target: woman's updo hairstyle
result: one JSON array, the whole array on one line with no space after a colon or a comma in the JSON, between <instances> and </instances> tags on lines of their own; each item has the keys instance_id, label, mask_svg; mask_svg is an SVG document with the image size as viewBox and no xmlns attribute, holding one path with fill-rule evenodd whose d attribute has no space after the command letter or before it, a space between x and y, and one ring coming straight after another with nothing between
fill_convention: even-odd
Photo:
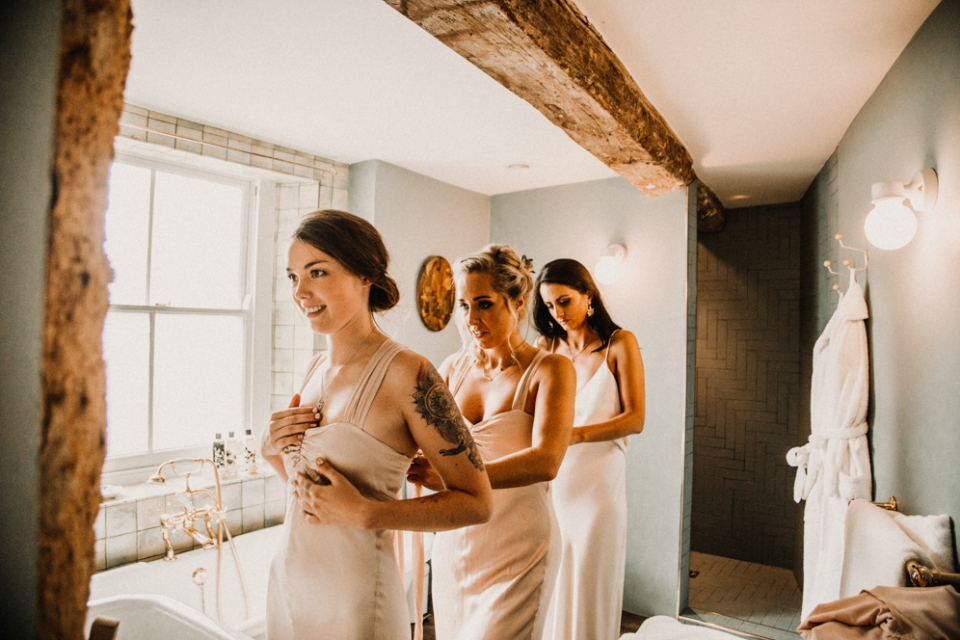
<instances>
[{"instance_id":1,"label":"woman's updo hairstyle","mask_svg":"<svg viewBox=\"0 0 960 640\"><path fill-rule=\"evenodd\" d=\"M293 239L310 245L334 258L355 275L371 282L368 305L372 312L382 312L394 307L400 298L397 284L387 273L389 255L379 233L374 226L362 218L344 211L327 209L313 212L304 217L293 235Z\"/></svg>"},{"instance_id":2,"label":"woman's updo hairstyle","mask_svg":"<svg viewBox=\"0 0 960 640\"><path fill-rule=\"evenodd\" d=\"M510 301L527 300L534 285L532 263L530 259L520 256L511 246L491 244L483 248L480 252L463 257L453 265L454 274L484 273L490 276L493 289L503 295ZM519 321L526 316L526 304L521 309Z\"/></svg>"}]
</instances>

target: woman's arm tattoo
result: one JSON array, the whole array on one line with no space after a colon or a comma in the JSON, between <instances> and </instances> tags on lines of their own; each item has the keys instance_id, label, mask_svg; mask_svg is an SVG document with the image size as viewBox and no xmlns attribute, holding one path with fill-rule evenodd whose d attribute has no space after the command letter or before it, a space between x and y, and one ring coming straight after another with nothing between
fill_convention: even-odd
<instances>
[{"instance_id":1,"label":"woman's arm tattoo","mask_svg":"<svg viewBox=\"0 0 960 640\"><path fill-rule=\"evenodd\" d=\"M454 456L466 451L469 461L481 472L484 468L481 456L450 391L437 371L428 361L424 360L418 375L417 388L412 397L417 411L427 423L433 426L445 441L454 444L456 448L442 449L438 452L444 456Z\"/></svg>"}]
</instances>

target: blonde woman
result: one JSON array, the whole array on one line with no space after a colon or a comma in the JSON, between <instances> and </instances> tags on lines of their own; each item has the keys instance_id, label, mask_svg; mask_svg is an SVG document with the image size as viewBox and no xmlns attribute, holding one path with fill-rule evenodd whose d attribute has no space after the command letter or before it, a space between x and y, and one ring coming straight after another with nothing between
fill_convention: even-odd
<instances>
[{"instance_id":1,"label":"blonde woman","mask_svg":"<svg viewBox=\"0 0 960 640\"><path fill-rule=\"evenodd\" d=\"M534 322L541 335L537 345L572 361L577 377L575 425L567 455L553 485L553 499L560 526L563 543L562 558L548 621L547 639L554 640L605 640L619 637L626 547L626 515L625 452L628 436L642 432L645 414L644 369L636 337L614 323L588 270L576 260L564 259L547 262L538 277L534 305Z\"/></svg>"},{"instance_id":2,"label":"blonde woman","mask_svg":"<svg viewBox=\"0 0 960 640\"><path fill-rule=\"evenodd\" d=\"M342 211L326 210L307 215L296 231L288 253L287 272L294 301L315 332L327 336L328 351L313 361L300 392L285 410L274 412L261 449L265 458L289 485L284 538L271 564L267 596L267 637L271 640L337 638L343 640L409 640L411 631L406 599L393 551L393 530L435 531L484 522L490 514L491 491L481 458L446 386L430 362L380 333L372 314L393 307L399 296L395 282L387 274L388 255L378 232L367 221ZM412 458L418 452L433 465L442 481L442 490L428 498L396 500Z\"/></svg>"},{"instance_id":3,"label":"blonde woman","mask_svg":"<svg viewBox=\"0 0 960 640\"><path fill-rule=\"evenodd\" d=\"M547 353L525 342L521 331L533 285L530 264L508 246L491 245L478 253L461 259L453 266L457 295L457 322L465 333L463 350L447 358L440 368L480 450L493 488L493 513L488 523L437 534L432 555L434 610L438 640L541 639L557 565L560 540L548 486L559 469L566 450L573 418L574 370L568 359ZM432 489L443 488L428 460L418 458L407 477Z\"/></svg>"}]
</instances>

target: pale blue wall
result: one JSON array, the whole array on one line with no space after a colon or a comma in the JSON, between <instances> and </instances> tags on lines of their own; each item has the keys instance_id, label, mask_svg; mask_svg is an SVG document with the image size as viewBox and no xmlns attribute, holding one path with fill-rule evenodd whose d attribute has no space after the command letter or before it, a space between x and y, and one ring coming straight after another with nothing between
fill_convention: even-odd
<instances>
[{"instance_id":1,"label":"pale blue wall","mask_svg":"<svg viewBox=\"0 0 960 640\"><path fill-rule=\"evenodd\" d=\"M632 437L628 452L628 552L624 607L634 613L676 615L679 607L679 574L682 561L683 536L685 433L693 397L688 393L687 380L694 361L688 357L688 280L691 251L690 238L690 204L686 190L656 198L646 197L622 178L610 179L494 196L491 205L491 241L509 244L533 259L535 269L553 259L563 257L577 259L592 269L601 250L610 243L623 243L628 250L623 277L615 284L601 288L614 320L638 336L646 371L647 417L644 433Z\"/></svg>"},{"instance_id":2,"label":"pale blue wall","mask_svg":"<svg viewBox=\"0 0 960 640\"><path fill-rule=\"evenodd\" d=\"M940 185L939 200L933 212L917 214L919 229L912 242L898 251L870 249L867 294L871 317L867 324L871 359L871 400L869 416L876 497L883 499L894 494L907 514L947 513L960 523L960 313L960 0L944 0L928 18L847 130L837 150L805 197L813 224L807 252L821 254L805 266L811 288L808 312L814 319L818 334L837 301L820 261L841 256L832 235L841 232L847 244L864 247L863 221L870 208L871 184L882 181L909 181L915 172L927 166L938 170Z\"/></svg>"},{"instance_id":3,"label":"pale blue wall","mask_svg":"<svg viewBox=\"0 0 960 640\"><path fill-rule=\"evenodd\" d=\"M461 256L480 249L488 240L490 200L488 196L450 185L379 160L370 160L350 166L349 210L371 221L382 234L391 257L390 273L398 283L401 293L401 302L383 317L380 324L389 335L427 357L438 367L446 356L461 348L461 339L453 321L440 332L429 331L421 322L416 308L415 287L421 265L428 256L441 255L451 263Z\"/></svg>"}]
</instances>

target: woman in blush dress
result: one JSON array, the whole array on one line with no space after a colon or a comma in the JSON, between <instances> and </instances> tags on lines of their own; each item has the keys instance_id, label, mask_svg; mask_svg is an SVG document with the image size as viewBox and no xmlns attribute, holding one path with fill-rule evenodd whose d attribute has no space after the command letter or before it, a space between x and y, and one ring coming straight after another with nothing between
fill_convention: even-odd
<instances>
[{"instance_id":1,"label":"woman in blush dress","mask_svg":"<svg viewBox=\"0 0 960 640\"><path fill-rule=\"evenodd\" d=\"M553 484L553 500L560 526L563 547L561 563L548 618L546 639L555 640L609 640L619 637L626 545L625 451L628 436L642 432L645 412L644 369L635 335L618 327L610 317L592 277L583 264L567 258L546 263L537 280L533 319L540 335L537 346L570 359L576 369L577 383L574 427L567 455Z\"/></svg>"},{"instance_id":2,"label":"woman in blush dress","mask_svg":"<svg viewBox=\"0 0 960 640\"><path fill-rule=\"evenodd\" d=\"M437 534L432 553L434 611L437 640L540 640L559 558L559 533L549 493L550 481L556 475L566 450L573 419L574 369L566 358L546 353L524 341L521 330L533 284L530 264L508 246L490 245L479 253L463 258L454 265L458 324L464 332L464 348L447 359L440 368L482 454L493 488L493 513L488 523ZM435 490L442 488L428 460L417 458L407 478Z\"/></svg>"},{"instance_id":3,"label":"woman in blush dress","mask_svg":"<svg viewBox=\"0 0 960 640\"><path fill-rule=\"evenodd\" d=\"M271 640L336 639L341 640L410 640L411 630L406 598L394 552L394 530L435 531L484 522L490 514L491 492L480 455L443 380L427 360L385 336L375 325L373 313L391 308L399 299L396 284L387 274L388 255L378 232L366 221L343 211L325 210L309 214L299 226L290 245L286 269L294 302L314 331L327 337L328 350L313 361L300 391L286 409L273 413L261 447L264 458L289 485L284 537L271 563L267 596L267 637ZM443 490L426 498L397 500L410 461L418 453L428 459L442 479Z\"/></svg>"}]
</instances>

